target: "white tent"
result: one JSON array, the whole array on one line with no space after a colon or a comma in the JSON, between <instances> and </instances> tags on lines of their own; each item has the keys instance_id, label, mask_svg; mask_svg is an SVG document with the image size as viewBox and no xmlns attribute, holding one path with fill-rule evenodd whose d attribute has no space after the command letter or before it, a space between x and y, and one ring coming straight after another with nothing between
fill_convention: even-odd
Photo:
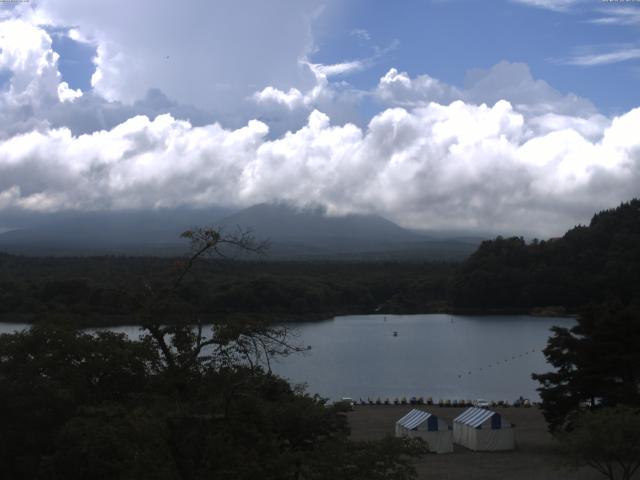
<instances>
[{"instance_id":1,"label":"white tent","mask_svg":"<svg viewBox=\"0 0 640 480\"><path fill-rule=\"evenodd\" d=\"M401 418L396 423L395 432L397 437L404 436L412 438L420 438L426 441L430 452L439 453L449 453L453 451L452 432L450 428L445 422L434 415L417 409L413 409L407 414Z\"/></svg>"},{"instance_id":2,"label":"white tent","mask_svg":"<svg viewBox=\"0 0 640 480\"><path fill-rule=\"evenodd\" d=\"M473 407L466 410L460 415L454 419L453 430L453 436L454 442L474 451L489 451L512 450L515 448L515 430L513 426L502 417L499 413L485 409Z\"/></svg>"}]
</instances>

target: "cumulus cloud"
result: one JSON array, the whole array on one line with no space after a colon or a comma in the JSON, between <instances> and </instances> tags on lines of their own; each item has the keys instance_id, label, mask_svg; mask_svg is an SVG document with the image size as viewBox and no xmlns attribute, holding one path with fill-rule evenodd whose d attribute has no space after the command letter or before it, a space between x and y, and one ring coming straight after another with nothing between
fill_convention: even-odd
<instances>
[{"instance_id":1,"label":"cumulus cloud","mask_svg":"<svg viewBox=\"0 0 640 480\"><path fill-rule=\"evenodd\" d=\"M108 2L79 2L75 0L40 0L36 7L39 15L52 25L73 27L73 35L93 43L97 49L92 85L97 94L108 100L131 104L143 97L149 89L158 89L180 104L195 105L224 114L231 114L257 89L269 84L284 91L293 88L305 90L315 81L310 72L298 68L297 62L313 49L311 23L327 0L287 0L275 3L258 0L223 0L212 2L198 0L187 5L177 2L136 1L116 0Z\"/></svg>"},{"instance_id":2,"label":"cumulus cloud","mask_svg":"<svg viewBox=\"0 0 640 480\"><path fill-rule=\"evenodd\" d=\"M554 113L567 115L586 116L596 114L597 110L589 100L579 97L572 93L563 94L551 87L546 81L534 78L528 66L523 63L502 61L488 69L474 69L469 72L465 81L465 96L466 101L493 103L501 99L506 99L522 110L537 114Z\"/></svg>"},{"instance_id":3,"label":"cumulus cloud","mask_svg":"<svg viewBox=\"0 0 640 480\"><path fill-rule=\"evenodd\" d=\"M585 220L595 209L607 207L638 194L640 179L640 142L636 130L640 117L640 108L614 119L594 142L569 127L530 139L525 117L504 100L490 107L456 101L447 106L434 103L413 109L390 108L373 117L365 130L352 124L332 125L328 116L314 110L303 128L273 140L268 138L268 125L255 120L234 131L215 124L198 127L164 114L152 120L140 115L109 130L75 137L67 128L18 135L0 144L0 200L2 207L35 210L152 208L185 205L199 206L214 205L244 206L264 201L283 200L297 204L324 203L332 213L376 212L411 227L435 229L476 229L549 235L561 232L578 219Z\"/></svg>"},{"instance_id":4,"label":"cumulus cloud","mask_svg":"<svg viewBox=\"0 0 640 480\"><path fill-rule=\"evenodd\" d=\"M428 75L424 74L412 79L406 72L399 72L396 68L391 68L379 81L376 92L377 96L385 103L401 106L410 106L424 105L432 102L445 103L449 103L454 100L462 98L462 93L456 88L448 85Z\"/></svg>"},{"instance_id":5,"label":"cumulus cloud","mask_svg":"<svg viewBox=\"0 0 640 480\"><path fill-rule=\"evenodd\" d=\"M358 94L350 94L348 85L329 81L330 77L350 74L367 67L374 57L328 65L311 63L307 58L313 50L312 23L321 13L329 16L333 0L288 0L272 5L259 0L209 2L197 1L186 8L178 3L160 3L144 0L132 4L123 0L93 6L76 0L41 0L32 4L21 4L5 15L10 23L19 23L42 41L24 42L15 35L4 39L16 55L45 58L49 68L44 76L34 68L23 72L26 79L41 78L37 83L51 98L46 102L35 102L33 88L23 95L28 104L5 105L0 117L0 133L6 136L48 126L68 126L75 134L110 128L137 114L152 116L167 112L198 125L219 121L230 127L237 127L256 117L269 122L275 135L300 127L311 110L321 107L340 122L354 119ZM88 44L95 49L95 71L91 78L91 90L87 92L71 89L58 72L58 54L53 51L49 29L74 41ZM149 106L150 91L156 97L162 96L168 104L163 112ZM17 83L20 73L13 65L0 66L0 79L6 70Z\"/></svg>"},{"instance_id":6,"label":"cumulus cloud","mask_svg":"<svg viewBox=\"0 0 640 480\"><path fill-rule=\"evenodd\" d=\"M507 100L521 110L539 114L550 113L577 115L590 115L598 113L592 103L571 93L564 95L553 88L544 80L534 79L527 64L502 61L488 69L474 69L468 72L463 89L459 89L427 75L422 75L412 78L405 72L400 72L392 68L379 81L376 92L379 98L387 105L414 106L425 105L431 102L446 103L456 100L462 100L473 103L485 103L492 104L502 99Z\"/></svg>"},{"instance_id":7,"label":"cumulus cloud","mask_svg":"<svg viewBox=\"0 0 640 480\"><path fill-rule=\"evenodd\" d=\"M427 105L432 102L446 104L459 100L472 104L485 104L492 105L501 100L506 100L512 104L513 108L524 116L530 131L529 136L539 135L564 128L572 128L588 138L595 139L601 135L609 120L600 114L591 102L572 93L563 94L556 90L543 80L534 79L527 64L502 61L488 69L476 69L469 71L462 89L447 84L427 75L420 75L414 78L407 73L391 69L381 78L375 91L375 95L384 105L411 108Z\"/></svg>"},{"instance_id":8,"label":"cumulus cloud","mask_svg":"<svg viewBox=\"0 0 640 480\"><path fill-rule=\"evenodd\" d=\"M0 72L6 72L6 82L0 92L0 137L46 125L46 121L38 114L60 103L74 101L83 95L82 91L72 89L64 82L58 69L59 56L52 48L52 39L45 30L23 20L15 18L0 19Z\"/></svg>"},{"instance_id":9,"label":"cumulus cloud","mask_svg":"<svg viewBox=\"0 0 640 480\"><path fill-rule=\"evenodd\" d=\"M300 108L309 108L320 103L321 101L330 99L334 93L333 88L329 83L328 77L336 72L340 73L354 67L347 64L330 65L312 64L305 59L300 61L300 68L307 69L313 74L315 81L315 85L303 94L298 88L291 88L287 91L281 90L272 86L268 86L260 91L254 93L251 97L255 102L261 106L268 108L270 105L283 106L290 110L294 110ZM350 62L355 64L357 69L357 62Z\"/></svg>"},{"instance_id":10,"label":"cumulus cloud","mask_svg":"<svg viewBox=\"0 0 640 480\"><path fill-rule=\"evenodd\" d=\"M640 108L611 119L600 114L588 100L556 90L544 81L534 78L526 64L502 62L490 68L470 72L463 87L452 86L428 75L413 76L391 68L373 91L365 94L334 78L363 69L378 57L326 65L310 62L310 19L317 4L311 0L268 4L260 1L222 2L227 16L222 19L219 2L195 2L191 8L169 3L126 2L129 14L122 16L114 5L43 0L23 18L0 17L2 33L0 108L0 210L18 209L38 212L221 205L239 207L267 201L326 205L331 213L365 212L382 214L408 227L431 229L456 229L555 235L598 210L640 194L640 139L637 134ZM97 46L92 91L71 90L58 71L58 55L42 22L67 28L71 37ZM384 108L365 124L354 122L362 95L374 95ZM153 25L141 20L153 10ZM231 26L242 23L248 30L236 32ZM232 52L222 51L221 45L237 45ZM242 7L253 8L249 19Z\"/></svg>"},{"instance_id":11,"label":"cumulus cloud","mask_svg":"<svg viewBox=\"0 0 640 480\"><path fill-rule=\"evenodd\" d=\"M171 100L160 89L152 88L131 104L109 100L95 91L83 92L79 89L70 88L59 71L60 55L53 50L52 35L41 24L45 19L36 16L29 9L24 15L17 15L20 11L0 17L0 139L35 130L45 130L51 127L67 127L75 134L89 133L98 130L110 129L132 117L141 114L153 117L163 113L170 113L179 118L189 119L193 124L200 125L211 123L215 120L213 113ZM82 42L89 42L77 29L70 29L66 33L69 37ZM63 29L56 34L66 34Z\"/></svg>"},{"instance_id":12,"label":"cumulus cloud","mask_svg":"<svg viewBox=\"0 0 640 480\"><path fill-rule=\"evenodd\" d=\"M331 82L329 78L364 68L362 61L356 61L330 65L314 64L303 58L300 62L300 68L308 69L315 78L315 84L307 90L303 92L294 87L286 91L268 86L250 96L256 107L254 113L261 119L269 123L271 136L279 136L288 131L297 129L304 125L310 112L317 109L329 114L335 121L342 123L356 121L359 117L357 111L360 100L363 93L356 91L347 83L341 83Z\"/></svg>"},{"instance_id":13,"label":"cumulus cloud","mask_svg":"<svg viewBox=\"0 0 640 480\"><path fill-rule=\"evenodd\" d=\"M270 85L256 92L250 97L258 107L258 111L265 119L282 118L283 109L289 114L285 122L286 130L276 127L275 131L279 134L288 129L297 129L303 124L303 120L312 110L317 109L329 113L333 119L340 122L355 121L358 117L356 112L358 104L364 96L369 96L371 92L365 92L352 88L350 84L344 81L336 82L334 77L341 77L365 70L371 67L383 57L398 46L398 41L394 40L384 48L375 47L373 56L331 64L312 63L307 57L300 59L299 64L300 68L308 70L313 76L315 82L305 92L293 87L288 90L279 89Z\"/></svg>"}]
</instances>

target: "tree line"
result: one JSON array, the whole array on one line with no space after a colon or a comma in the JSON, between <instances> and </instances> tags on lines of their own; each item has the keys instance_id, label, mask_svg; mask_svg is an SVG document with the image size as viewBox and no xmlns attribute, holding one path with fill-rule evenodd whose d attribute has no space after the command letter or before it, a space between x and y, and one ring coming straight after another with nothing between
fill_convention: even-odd
<instances>
[{"instance_id":1,"label":"tree line","mask_svg":"<svg viewBox=\"0 0 640 480\"><path fill-rule=\"evenodd\" d=\"M484 259L474 259L487 266L490 255L511 259L510 271L526 271L521 287L529 286L538 275L548 274L553 270L558 276L554 285L561 300L565 294L579 312L576 325L570 328L554 327L544 353L553 371L533 373L533 379L539 382L543 413L551 431L559 441L570 466L588 465L611 480L630 480L640 468L640 345L640 201L634 200L615 209L596 214L588 227L576 227L562 238L548 244L536 243L527 247L517 240L487 247ZM528 297L522 295L517 301L545 298L552 296ZM492 270L496 275L500 268Z\"/></svg>"},{"instance_id":2,"label":"tree line","mask_svg":"<svg viewBox=\"0 0 640 480\"><path fill-rule=\"evenodd\" d=\"M209 317L238 314L258 316L279 320L325 318L338 314L363 313L421 313L445 309L448 281L455 264L432 262L310 262L239 261L216 258L196 263L177 293L178 297L197 307L201 315ZM182 268L186 258L118 257L28 257L0 254L0 314L4 319L50 316L74 317L84 325L130 323L136 311L134 298L143 296L147 290L168 281ZM169 305L168 309L180 314L180 305Z\"/></svg>"},{"instance_id":3,"label":"tree line","mask_svg":"<svg viewBox=\"0 0 640 480\"><path fill-rule=\"evenodd\" d=\"M599 304L616 300L626 304L637 298L640 287L640 200L635 199L616 208L595 214L588 226L577 226L566 233L563 237L544 241L534 240L528 243L521 237L499 238L482 243L476 252L455 270L450 288L450 301L453 306L463 309L488 309L493 308L523 310L547 306L561 306L576 312L583 306L593 303Z\"/></svg>"}]
</instances>

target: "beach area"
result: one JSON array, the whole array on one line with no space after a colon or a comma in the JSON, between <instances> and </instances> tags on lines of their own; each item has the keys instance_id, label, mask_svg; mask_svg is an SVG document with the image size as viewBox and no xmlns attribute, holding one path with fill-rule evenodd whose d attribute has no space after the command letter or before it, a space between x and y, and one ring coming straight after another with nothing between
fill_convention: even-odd
<instances>
[{"instance_id":1,"label":"beach area","mask_svg":"<svg viewBox=\"0 0 640 480\"><path fill-rule=\"evenodd\" d=\"M428 454L417 460L415 464L419 479L442 480L595 480L601 477L596 471L586 468L575 471L569 470L564 462L557 443L547 431L547 426L541 411L538 407L506 408L493 408L516 427L516 450L506 452L474 452L458 445L454 445L454 452L449 454ZM431 406L391 405L356 405L353 411L348 413L352 440L379 440L385 436L394 434L395 422L412 409L417 408L431 413L443 419L452 425L453 419L465 410L464 408Z\"/></svg>"}]
</instances>

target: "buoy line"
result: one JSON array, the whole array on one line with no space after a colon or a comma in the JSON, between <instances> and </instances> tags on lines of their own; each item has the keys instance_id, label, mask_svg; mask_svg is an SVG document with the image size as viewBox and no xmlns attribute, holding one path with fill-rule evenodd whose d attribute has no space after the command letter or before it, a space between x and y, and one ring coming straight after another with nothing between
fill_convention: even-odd
<instances>
[{"instance_id":1,"label":"buoy line","mask_svg":"<svg viewBox=\"0 0 640 480\"><path fill-rule=\"evenodd\" d=\"M521 358L532 353L536 352L535 348L532 349L513 356L509 359L508 357L503 360L499 360L493 363L488 364L485 368L490 368L497 367L502 364L505 364L517 359L517 358ZM465 373L463 373L456 375L459 379L466 375L472 375L473 370L469 370ZM478 372L483 371L483 367L479 367L476 371Z\"/></svg>"}]
</instances>

